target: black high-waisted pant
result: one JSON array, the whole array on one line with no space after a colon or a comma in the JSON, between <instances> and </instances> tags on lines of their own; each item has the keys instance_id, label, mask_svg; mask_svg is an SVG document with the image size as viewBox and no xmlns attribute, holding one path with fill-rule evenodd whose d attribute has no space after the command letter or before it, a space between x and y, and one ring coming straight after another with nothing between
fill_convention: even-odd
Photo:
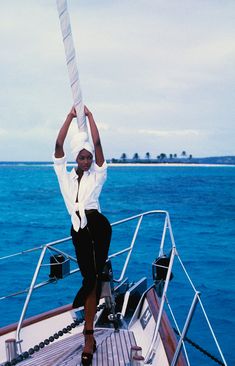
<instances>
[{"instance_id":1,"label":"black high-waisted pant","mask_svg":"<svg viewBox=\"0 0 235 366\"><path fill-rule=\"evenodd\" d=\"M101 276L108 254L111 238L112 229L110 224L106 217L97 211L93 210L86 215L87 219L87 225L82 230L81 227L77 233L72 226L71 231L72 239L75 249L77 260L83 279L82 286L78 292L73 302L73 307L75 308L80 306L84 306L85 301L97 282L97 289L96 293L97 299L97 305L99 302L101 291Z\"/></svg>"}]
</instances>

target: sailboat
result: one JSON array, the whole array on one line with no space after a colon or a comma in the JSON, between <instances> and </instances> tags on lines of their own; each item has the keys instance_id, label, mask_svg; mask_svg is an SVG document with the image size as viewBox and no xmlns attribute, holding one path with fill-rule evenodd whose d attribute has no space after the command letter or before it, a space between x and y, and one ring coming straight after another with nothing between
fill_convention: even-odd
<instances>
[{"instance_id":1,"label":"sailboat","mask_svg":"<svg viewBox=\"0 0 235 366\"><path fill-rule=\"evenodd\" d=\"M176 247L169 213L166 211L154 210L129 217L112 224L113 231L122 225L135 224L133 235L130 242L125 248L110 255L104 269L101 300L97 308L95 323L95 336L98 350L94 353L92 365L103 366L113 365L118 366L130 365L179 366L194 365L187 348L193 346L206 358L205 365L209 365L211 360L223 366L227 364L201 300L200 295L185 267ZM33 292L76 273L78 269L70 270L70 261L76 262L76 258L60 249L62 244L71 241L71 236L40 246L41 252L30 286L26 291L26 299L18 322L7 326L0 329L0 366L10 366L18 364L22 365L65 366L80 365L83 344L84 308L72 309L72 303L26 319L25 315L30 304ZM152 249L159 254L152 262L152 283L148 283L146 276L138 278L134 281L129 279L126 275L130 259L135 256L136 240L141 227L147 219L154 222L153 217L157 218L163 226L160 244L159 239L155 238L156 246ZM183 326L179 326L168 296L169 290L174 291L174 277L172 269L176 260L178 260L185 279L190 285L193 295ZM207 351L207 343L201 346L187 337L196 307L200 308L220 358ZM48 250L50 254L50 271L49 278L37 284L40 270L47 256ZM115 270L112 266L112 261L119 256L126 256L119 278L115 278ZM166 254L166 245L168 239L170 243L170 253ZM34 248L27 251L35 251L40 248Z\"/></svg>"}]
</instances>

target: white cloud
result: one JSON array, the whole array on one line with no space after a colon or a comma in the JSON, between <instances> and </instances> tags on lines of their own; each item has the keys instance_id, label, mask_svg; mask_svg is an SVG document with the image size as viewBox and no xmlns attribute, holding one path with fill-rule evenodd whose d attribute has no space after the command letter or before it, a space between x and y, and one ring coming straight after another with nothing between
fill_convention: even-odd
<instances>
[{"instance_id":1,"label":"white cloud","mask_svg":"<svg viewBox=\"0 0 235 366\"><path fill-rule=\"evenodd\" d=\"M7 131L5 129L1 128L0 129L0 138L5 137L7 135Z\"/></svg>"},{"instance_id":2,"label":"white cloud","mask_svg":"<svg viewBox=\"0 0 235 366\"><path fill-rule=\"evenodd\" d=\"M106 131L110 129L110 126L106 123L96 122L98 123L96 123L99 130L102 131Z\"/></svg>"}]
</instances>

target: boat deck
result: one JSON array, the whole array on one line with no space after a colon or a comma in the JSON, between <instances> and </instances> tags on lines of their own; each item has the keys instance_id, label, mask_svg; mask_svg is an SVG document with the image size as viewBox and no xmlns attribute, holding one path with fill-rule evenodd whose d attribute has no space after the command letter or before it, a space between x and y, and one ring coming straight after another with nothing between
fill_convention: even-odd
<instances>
[{"instance_id":1,"label":"boat deck","mask_svg":"<svg viewBox=\"0 0 235 366\"><path fill-rule=\"evenodd\" d=\"M121 330L116 332L112 329L99 329L95 329L95 336L97 344L97 351L94 353L92 365L95 366L124 366L130 362L130 354L131 346L136 344L134 336L132 332L127 330ZM83 346L84 342L84 338L83 334L77 334L53 343L40 350L28 359L20 363L21 366L76 366L80 365Z\"/></svg>"}]
</instances>

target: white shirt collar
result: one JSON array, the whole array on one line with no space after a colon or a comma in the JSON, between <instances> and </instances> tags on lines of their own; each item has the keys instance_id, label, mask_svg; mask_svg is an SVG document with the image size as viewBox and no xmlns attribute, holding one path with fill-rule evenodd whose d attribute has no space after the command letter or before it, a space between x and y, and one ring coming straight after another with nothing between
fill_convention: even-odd
<instances>
[{"instance_id":1,"label":"white shirt collar","mask_svg":"<svg viewBox=\"0 0 235 366\"><path fill-rule=\"evenodd\" d=\"M76 168L73 168L70 174L71 174L71 178L74 180L77 180L78 179L78 175L76 171ZM90 174L90 168L88 171L84 171L83 174L83 176L89 176Z\"/></svg>"}]
</instances>

